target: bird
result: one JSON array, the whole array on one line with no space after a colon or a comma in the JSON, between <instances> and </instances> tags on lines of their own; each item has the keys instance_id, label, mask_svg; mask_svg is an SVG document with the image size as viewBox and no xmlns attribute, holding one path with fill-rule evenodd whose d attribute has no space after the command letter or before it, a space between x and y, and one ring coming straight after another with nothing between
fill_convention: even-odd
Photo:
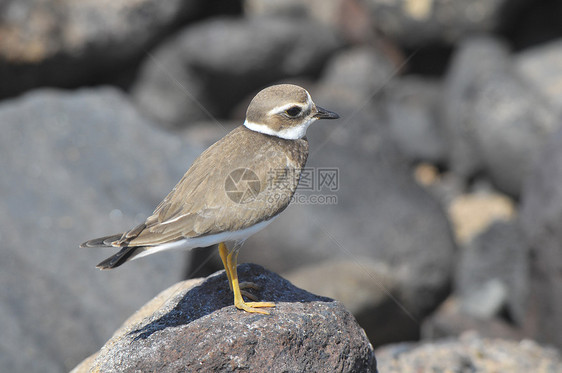
<instances>
[{"instance_id":1,"label":"bird","mask_svg":"<svg viewBox=\"0 0 562 373\"><path fill-rule=\"evenodd\" d=\"M79 247L112 247L120 249L117 253L98 264L97 268L105 270L118 267L128 261L165 250L207 247L218 244L219 254L223 263L230 288L234 295L234 305L238 309L253 313L269 314L266 308L276 307L273 302L245 301L242 295L258 300L242 289L256 287L253 283L240 283L236 272L239 249L247 238L266 227L287 208L297 187L300 176L308 158L309 146L306 134L308 127L318 119L337 119L340 115L316 105L306 89L292 84L280 84L267 87L258 92L248 106L244 123L234 129L204 151L195 160L181 179L144 222L125 232L85 241ZM229 250L227 243L235 243Z\"/></svg>"}]
</instances>

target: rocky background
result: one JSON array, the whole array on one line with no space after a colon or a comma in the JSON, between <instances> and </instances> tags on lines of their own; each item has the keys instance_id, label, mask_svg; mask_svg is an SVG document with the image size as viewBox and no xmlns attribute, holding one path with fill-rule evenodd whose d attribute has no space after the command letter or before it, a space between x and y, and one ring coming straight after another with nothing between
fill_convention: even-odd
<instances>
[{"instance_id":1,"label":"rocky background","mask_svg":"<svg viewBox=\"0 0 562 373\"><path fill-rule=\"evenodd\" d=\"M296 203L267 229L246 241L240 260L260 264L308 292L306 296L275 277L274 282L293 295L284 300L309 299L312 314L331 314L355 345L347 367L373 367L373 354L344 308L352 312L375 348L380 371L462 370L481 371L562 371L562 37L562 3L556 0L335 0L79 1L0 0L0 370L8 372L67 372L102 346L128 317L163 290L183 279L208 275L222 268L215 248L162 254L132 262L114 271L100 272L93 266L111 253L77 248L84 240L128 229L149 214L203 149L241 123L248 101L264 86L287 81L305 86L318 104L342 115L340 120L314 124L308 132L311 149L309 167L338 169L337 189L299 190L301 196L336 195L338 203ZM155 299L141 326L182 303L174 290ZM95 363L106 368L122 354L121 340L102 347ZM210 317L198 327L216 331L217 319ZM314 328L315 320L299 319L299 328ZM232 318L237 314L231 307L217 310ZM325 339L341 341L326 329ZM339 300L328 303L311 293ZM125 324L111 341L128 329Z\"/></svg>"}]
</instances>

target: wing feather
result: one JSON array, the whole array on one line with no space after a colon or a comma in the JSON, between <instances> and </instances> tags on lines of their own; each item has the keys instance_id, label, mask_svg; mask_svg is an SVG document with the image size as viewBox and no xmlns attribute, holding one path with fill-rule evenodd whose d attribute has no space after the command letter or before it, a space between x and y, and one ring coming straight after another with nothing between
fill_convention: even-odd
<instances>
[{"instance_id":1,"label":"wing feather","mask_svg":"<svg viewBox=\"0 0 562 373\"><path fill-rule=\"evenodd\" d=\"M306 139L294 140L285 140L257 133L240 126L201 154L174 188L158 206L152 215L148 217L140 230L140 225L124 235L122 244L133 246L152 246L181 239L243 229L273 217L287 207L296 187L279 193L268 186L276 170L287 169L298 177L306 161L308 146ZM230 173L240 168L250 169L259 179L256 198L246 203L239 203L230 198L225 188L225 184Z\"/></svg>"}]
</instances>

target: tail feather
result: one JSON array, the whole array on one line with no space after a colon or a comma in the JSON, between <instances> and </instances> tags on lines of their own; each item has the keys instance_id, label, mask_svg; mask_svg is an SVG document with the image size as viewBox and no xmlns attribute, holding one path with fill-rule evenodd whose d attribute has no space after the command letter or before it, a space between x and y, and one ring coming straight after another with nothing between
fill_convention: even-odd
<instances>
[{"instance_id":1,"label":"tail feather","mask_svg":"<svg viewBox=\"0 0 562 373\"><path fill-rule=\"evenodd\" d=\"M115 268L132 259L146 249L140 245L139 247L125 247L121 249L118 253L110 257L99 263L96 267L103 270Z\"/></svg>"},{"instance_id":2,"label":"tail feather","mask_svg":"<svg viewBox=\"0 0 562 373\"><path fill-rule=\"evenodd\" d=\"M85 242L80 245L81 248L104 247L112 247L111 243L118 240L122 237L122 233L118 234L116 234L102 237L90 240Z\"/></svg>"}]
</instances>

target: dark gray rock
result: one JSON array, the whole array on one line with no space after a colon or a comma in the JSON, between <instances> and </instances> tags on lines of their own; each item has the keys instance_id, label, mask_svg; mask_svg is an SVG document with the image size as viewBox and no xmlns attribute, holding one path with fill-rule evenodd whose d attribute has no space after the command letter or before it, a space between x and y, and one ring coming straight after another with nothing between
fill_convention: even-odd
<instances>
[{"instance_id":1,"label":"dark gray rock","mask_svg":"<svg viewBox=\"0 0 562 373\"><path fill-rule=\"evenodd\" d=\"M118 0L110 2L83 2L67 1L47 2L35 0L2 1L0 16L0 91L0 97L14 95L31 88L44 85L66 87L97 83L101 75L126 75L126 70L132 70L135 60L146 54L147 50L180 24L200 18L212 11L216 13L231 13L240 9L239 1L187 1L175 0L163 2L151 0L130 1Z\"/></svg>"},{"instance_id":2,"label":"dark gray rock","mask_svg":"<svg viewBox=\"0 0 562 373\"><path fill-rule=\"evenodd\" d=\"M562 321L560 317L562 310L562 231L561 223L562 215L562 130L558 130L552 137L546 145L535 166L526 181L522 197L521 224L531 250L530 257L531 286L528 313L528 325L538 340L554 344L562 349Z\"/></svg>"},{"instance_id":3,"label":"dark gray rock","mask_svg":"<svg viewBox=\"0 0 562 373\"><path fill-rule=\"evenodd\" d=\"M500 339L481 338L477 333L467 333L456 339L447 339L434 342L406 343L386 346L376 350L379 370L383 372L398 372L403 373L426 372L474 372L485 373L502 372L525 373L529 372L546 373L562 371L562 361L559 353L554 349L540 346L535 342L528 340L519 342Z\"/></svg>"},{"instance_id":4,"label":"dark gray rock","mask_svg":"<svg viewBox=\"0 0 562 373\"><path fill-rule=\"evenodd\" d=\"M374 37L370 20L370 16L363 1L351 0L333 0L329 1L321 0L244 0L244 12L248 17L263 16L276 16L283 15L295 17L305 16L318 22L328 25L331 29L336 30L355 45L365 44L365 42L373 43Z\"/></svg>"},{"instance_id":5,"label":"dark gray rock","mask_svg":"<svg viewBox=\"0 0 562 373\"><path fill-rule=\"evenodd\" d=\"M0 371L51 372L67 371L100 346L129 314L161 290L181 278L185 253L160 254L151 259L134 261L114 271L99 272L94 266L111 252L79 249L78 245L87 239L128 229L149 214L183 174L200 149L161 132L140 116L124 95L113 89L102 88L72 92L47 90L30 93L18 99L5 101L0 106L0 171L0 238L2 242L0 250L0 340Z\"/></svg>"},{"instance_id":6,"label":"dark gray rock","mask_svg":"<svg viewBox=\"0 0 562 373\"><path fill-rule=\"evenodd\" d=\"M528 248L517 222L496 222L486 231L478 236L462 250L455 278L455 289L461 299L461 303L465 302L468 313L472 310L478 310L479 314L474 316L488 317L499 316L499 312L507 310L509 318L522 327L525 317L529 285L529 275ZM487 299L494 303L503 298L503 303L491 307ZM487 315L482 314L486 310L497 310ZM490 298L483 296L490 293L494 295ZM479 296L474 296L475 292Z\"/></svg>"},{"instance_id":7,"label":"dark gray rock","mask_svg":"<svg viewBox=\"0 0 562 373\"><path fill-rule=\"evenodd\" d=\"M440 121L439 110L442 106L442 94L441 85L437 81L425 79L421 77L408 76L393 81L385 92L385 107L388 120L389 132L398 149L409 159L413 161L425 161L440 164L444 164L446 157L446 145L444 141L444 136Z\"/></svg>"},{"instance_id":8,"label":"dark gray rock","mask_svg":"<svg viewBox=\"0 0 562 373\"><path fill-rule=\"evenodd\" d=\"M342 258L360 263L367 258L384 263L399 278L398 297L393 301L396 320L410 319L409 338L417 338L418 326L415 320L430 312L441 302L448 292L455 248L448 222L438 202L414 182L408 169L386 134L380 113L363 96L358 100L357 96L339 87L326 86L311 93L317 104L341 114L341 120L325 123L314 123L308 131L310 150L308 164L315 178L323 168L336 169L339 181L332 191L329 185L317 185L307 191L303 180L294 203L270 226L247 241L240 254L241 260L263 264L275 271L284 272L324 261ZM333 195L337 200L330 200Z\"/></svg>"},{"instance_id":9,"label":"dark gray rock","mask_svg":"<svg viewBox=\"0 0 562 373\"><path fill-rule=\"evenodd\" d=\"M251 314L237 309L232 305L232 296L224 272L213 275L195 285L191 281L184 286L176 286L165 296L165 300L152 305L150 314L146 309L138 312L147 313L142 319L135 317L121 328L102 348L89 368L95 371L112 372L135 371L163 371L232 372L241 370L267 372L321 371L355 372L376 372L376 360L371 346L363 331L349 312L339 303L330 299L317 296L295 287L281 277L256 265L240 265L238 271L241 279L254 282L262 288L258 293L259 299L276 302L276 307L270 310L270 315ZM86 371L87 366L78 366L76 372Z\"/></svg>"},{"instance_id":10,"label":"dark gray rock","mask_svg":"<svg viewBox=\"0 0 562 373\"><path fill-rule=\"evenodd\" d=\"M462 299L455 295L452 295L431 315L423 320L421 336L423 340L435 340L444 338L457 337L468 331L475 331L483 337L490 338L500 338L516 340L524 339L526 336L522 328L515 326L499 317L493 316L480 317L479 315L468 313ZM495 299L490 299L489 303L493 303Z\"/></svg>"},{"instance_id":11,"label":"dark gray rock","mask_svg":"<svg viewBox=\"0 0 562 373\"><path fill-rule=\"evenodd\" d=\"M371 47L356 47L342 51L329 60L323 72L323 84L341 88L347 92L353 93L358 96L357 100L363 100L368 103L373 97L379 97L387 84L393 77L396 73L396 69L389 57L382 52L384 51Z\"/></svg>"},{"instance_id":12,"label":"dark gray rock","mask_svg":"<svg viewBox=\"0 0 562 373\"><path fill-rule=\"evenodd\" d=\"M300 16L305 15L316 20L330 24L336 23L338 18L341 14L341 7L344 6L345 1L339 0L327 2L322 0L247 0L244 3L244 11L246 15L251 17L260 16L270 16L283 14L293 16Z\"/></svg>"},{"instance_id":13,"label":"dark gray rock","mask_svg":"<svg viewBox=\"0 0 562 373\"><path fill-rule=\"evenodd\" d=\"M442 108L442 118L448 146L449 164L454 173L463 177L470 177L483 167L480 153L477 149L477 143L470 119L473 111L472 107L477 89L488 80L490 75L497 71L509 69L509 57L507 47L501 42L492 38L472 38L460 43L454 54L444 81Z\"/></svg>"},{"instance_id":14,"label":"dark gray rock","mask_svg":"<svg viewBox=\"0 0 562 373\"><path fill-rule=\"evenodd\" d=\"M562 38L555 41L528 49L516 55L514 62L516 69L525 81L545 98L558 113L562 113L562 83Z\"/></svg>"},{"instance_id":15,"label":"dark gray rock","mask_svg":"<svg viewBox=\"0 0 562 373\"><path fill-rule=\"evenodd\" d=\"M391 38L406 46L422 46L432 43L443 43L452 44L472 34L480 34L496 30L512 20L513 13L525 2L521 0L474 0L469 2L461 0L445 0L427 1L423 0L394 2L383 0L368 0L367 4L370 9L373 20L373 25Z\"/></svg>"},{"instance_id":16,"label":"dark gray rock","mask_svg":"<svg viewBox=\"0 0 562 373\"><path fill-rule=\"evenodd\" d=\"M559 17L562 12L562 3L557 1L547 1L543 2L529 2L525 9L520 13L516 22L512 24L509 31L511 42L515 49L519 50L523 50L527 48L533 48L538 45L560 38L562 35L562 25L559 21Z\"/></svg>"},{"instance_id":17,"label":"dark gray rock","mask_svg":"<svg viewBox=\"0 0 562 373\"><path fill-rule=\"evenodd\" d=\"M498 279L494 278L477 287L470 289L463 294L460 303L462 310L469 315L473 316L480 319L491 319L497 317L501 317L501 313L506 309L507 299L507 289L505 284Z\"/></svg>"},{"instance_id":18,"label":"dark gray rock","mask_svg":"<svg viewBox=\"0 0 562 373\"><path fill-rule=\"evenodd\" d=\"M136 102L140 108L167 126L182 126L201 119L207 120L211 116L225 116L241 98L276 80L308 74L317 74L329 56L343 45L340 39L328 28L303 17L278 18L266 17L258 17L246 19L215 19L190 27L155 51L142 66L140 76L133 91Z\"/></svg>"},{"instance_id":19,"label":"dark gray rock","mask_svg":"<svg viewBox=\"0 0 562 373\"><path fill-rule=\"evenodd\" d=\"M297 286L305 288L311 292L338 300L353 314L375 347L382 345L391 341L401 340L411 337L412 330L417 328L416 322L403 312L396 312L395 298L399 296L400 284L400 279L388 265L365 258L358 258L354 260L336 259L315 264L307 265L287 273L286 278Z\"/></svg>"},{"instance_id":20,"label":"dark gray rock","mask_svg":"<svg viewBox=\"0 0 562 373\"><path fill-rule=\"evenodd\" d=\"M444 94L444 122L448 138L450 163L454 172L465 177L470 177L480 171L486 172L499 189L513 196L519 196L522 183L530 167L536 159L545 140L560 125L558 116L546 99L539 95L520 77L507 58L507 53L503 45L492 39L473 39L463 45L455 57L446 79Z\"/></svg>"},{"instance_id":21,"label":"dark gray rock","mask_svg":"<svg viewBox=\"0 0 562 373\"><path fill-rule=\"evenodd\" d=\"M546 140L562 123L561 119L547 102L521 80L513 71L509 69L491 74L476 90L471 114L469 116L469 127L474 129L475 138L478 145L476 150L480 153L485 171L499 189L513 196L519 196L523 181L527 175L530 168L536 161Z\"/></svg>"}]
</instances>

